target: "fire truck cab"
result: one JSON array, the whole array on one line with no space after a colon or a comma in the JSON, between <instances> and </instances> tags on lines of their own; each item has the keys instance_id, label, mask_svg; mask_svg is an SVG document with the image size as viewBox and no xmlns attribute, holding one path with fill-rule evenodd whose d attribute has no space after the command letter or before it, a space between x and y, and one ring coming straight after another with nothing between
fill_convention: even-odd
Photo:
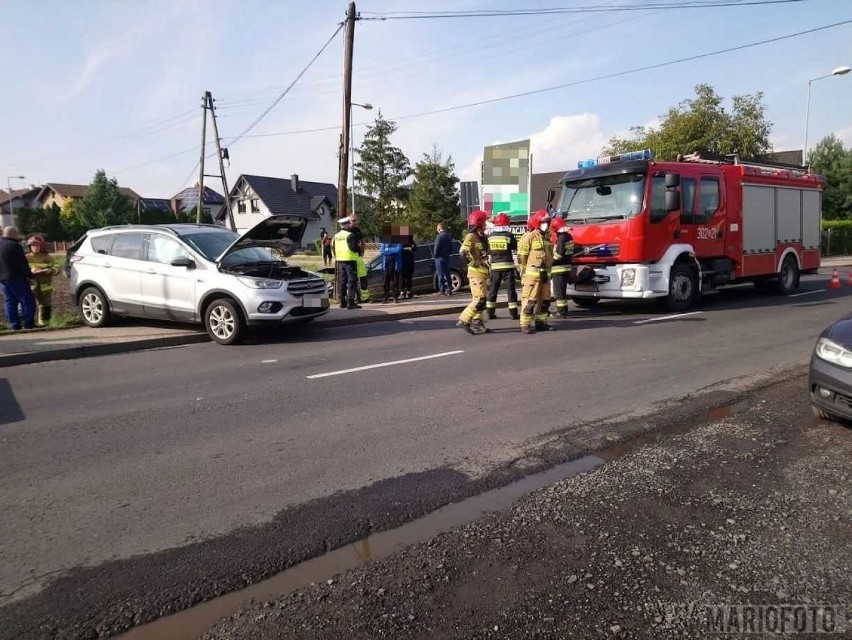
<instances>
[{"instance_id":1,"label":"fire truck cab","mask_svg":"<svg viewBox=\"0 0 852 640\"><path fill-rule=\"evenodd\" d=\"M579 306L592 306L602 299L660 299L670 311L681 312L693 306L705 291L735 283L754 282L756 286L788 294L797 289L801 272L815 272L820 264L821 198L823 178L791 165L744 162L735 156L708 158L695 154L670 162L655 162L650 150L584 161L563 177L556 209L569 225L575 244L574 263L592 266L595 275L591 281L569 287L569 294Z\"/></svg>"}]
</instances>

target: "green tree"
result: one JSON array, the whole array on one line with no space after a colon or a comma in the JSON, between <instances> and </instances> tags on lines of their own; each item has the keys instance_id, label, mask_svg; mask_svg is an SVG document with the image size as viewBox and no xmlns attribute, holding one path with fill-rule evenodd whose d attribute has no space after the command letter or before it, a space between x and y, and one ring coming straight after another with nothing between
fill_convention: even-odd
<instances>
[{"instance_id":1,"label":"green tree","mask_svg":"<svg viewBox=\"0 0 852 640\"><path fill-rule=\"evenodd\" d=\"M81 236L87 230L80 216L80 204L76 199L68 198L63 203L59 215L65 238L71 240L75 240Z\"/></svg>"},{"instance_id":2,"label":"green tree","mask_svg":"<svg viewBox=\"0 0 852 640\"><path fill-rule=\"evenodd\" d=\"M79 218L86 228L90 229L119 224L127 224L135 221L135 208L131 200L120 193L116 178L107 178L104 170L98 170L79 204Z\"/></svg>"},{"instance_id":3,"label":"green tree","mask_svg":"<svg viewBox=\"0 0 852 640\"><path fill-rule=\"evenodd\" d=\"M635 126L631 128L631 135L625 138L613 137L602 151L603 155L608 155L644 149L652 149L656 157L662 160L674 160L678 154L700 152L723 155L736 152L743 158L756 158L772 150L769 137L773 124L766 119L762 93L732 97L730 113L723 106L723 100L710 85L700 84L695 87L695 97L683 101L663 115L659 127Z\"/></svg>"},{"instance_id":4,"label":"green tree","mask_svg":"<svg viewBox=\"0 0 852 640\"><path fill-rule=\"evenodd\" d=\"M357 209L359 224L366 237L379 235L382 223L398 221L404 212L408 196L408 188L405 183L413 173L409 161L400 148L392 146L390 138L397 129L396 123L384 119L380 111L374 123L366 133L363 143L357 151L360 160L355 163L355 174L358 189L364 197L361 207Z\"/></svg>"},{"instance_id":5,"label":"green tree","mask_svg":"<svg viewBox=\"0 0 852 640\"><path fill-rule=\"evenodd\" d=\"M841 141L832 134L822 139L810 153L809 158L811 169L814 173L824 176L826 180L823 195L823 218L828 219L839 219L852 217L852 148L846 149Z\"/></svg>"},{"instance_id":6,"label":"green tree","mask_svg":"<svg viewBox=\"0 0 852 640\"><path fill-rule=\"evenodd\" d=\"M415 165L414 180L410 193L408 221L416 237L423 239L434 236L437 223L444 223L448 231L457 236L463 230L463 222L460 215L460 197L458 187L459 180L455 173L455 168L451 156L444 160L441 152L433 145L432 152L423 155L423 159Z\"/></svg>"}]
</instances>

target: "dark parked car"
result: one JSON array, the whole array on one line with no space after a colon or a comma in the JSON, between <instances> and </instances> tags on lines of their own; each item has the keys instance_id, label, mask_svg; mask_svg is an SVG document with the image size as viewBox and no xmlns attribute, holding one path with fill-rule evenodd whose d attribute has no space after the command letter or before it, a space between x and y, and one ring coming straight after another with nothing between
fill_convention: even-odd
<instances>
[{"instance_id":1,"label":"dark parked car","mask_svg":"<svg viewBox=\"0 0 852 640\"><path fill-rule=\"evenodd\" d=\"M822 419L840 419L852 422L852 316L838 321L824 330L818 340L811 359L809 374L810 397L814 413Z\"/></svg>"},{"instance_id":2,"label":"dark parked car","mask_svg":"<svg viewBox=\"0 0 852 640\"><path fill-rule=\"evenodd\" d=\"M414 294L432 293L437 291L437 277L431 244L418 246L415 252L415 268L412 280ZM459 254L461 242L453 239L453 253L450 259L450 272L453 293L457 293L468 284L466 275L467 269ZM370 260L367 264L368 276L367 274L368 287L372 300L381 300L383 296L384 274L382 267L381 255ZM334 273L334 267L319 269L320 273L332 278ZM330 281L328 285L329 295L333 296L334 283Z\"/></svg>"}]
</instances>

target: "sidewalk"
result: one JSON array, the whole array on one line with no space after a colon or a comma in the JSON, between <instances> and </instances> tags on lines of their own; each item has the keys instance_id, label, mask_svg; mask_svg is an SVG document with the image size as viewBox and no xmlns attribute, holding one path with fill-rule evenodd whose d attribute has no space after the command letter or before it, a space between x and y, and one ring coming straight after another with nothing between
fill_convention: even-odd
<instances>
[{"instance_id":1,"label":"sidewalk","mask_svg":"<svg viewBox=\"0 0 852 640\"><path fill-rule=\"evenodd\" d=\"M201 325L172 324L133 319L118 319L115 326L96 329L85 327L74 327L65 329L25 331L0 335L0 367L49 361L107 355L146 349L170 347L210 341ZM328 314L314 321L311 326L319 329L406 319L436 315L460 313L469 301L469 294L464 292L449 299L426 295L396 304L365 304L361 310L345 310L333 307ZM288 326L282 326L280 331L288 331ZM505 301L497 306L505 306Z\"/></svg>"}]
</instances>

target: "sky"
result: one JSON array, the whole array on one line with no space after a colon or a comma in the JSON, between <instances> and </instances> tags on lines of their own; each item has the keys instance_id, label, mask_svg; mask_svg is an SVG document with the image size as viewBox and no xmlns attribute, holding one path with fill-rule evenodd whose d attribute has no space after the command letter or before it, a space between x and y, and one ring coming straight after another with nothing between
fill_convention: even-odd
<instances>
[{"instance_id":1,"label":"sky","mask_svg":"<svg viewBox=\"0 0 852 640\"><path fill-rule=\"evenodd\" d=\"M353 106L355 147L378 111L399 126L392 140L415 163L434 147L452 159L461 179L477 180L484 145L531 138L534 172L567 170L584 158L596 157L611 135L624 135L632 125L652 124L673 105L694 95L694 85L709 82L722 97L763 92L775 150L803 148L807 82L852 62L852 24L743 50L479 106L419 117L411 115L598 77L802 31L852 19L852 0L806 0L772 5L618 12L617 6L648 4L634 0L359 0L356 7L364 18L394 11L591 7L614 9L595 14L407 20L361 20L355 24L353 102L373 104L372 112ZM201 96L208 89L216 100L219 131L226 145L268 108L335 32L347 9L345 0L37 0L0 0L1 45L5 53L0 75L0 188L13 176L12 187L49 182L88 184L99 168L146 197L169 197L196 181L201 135ZM245 137L230 146L229 186L243 173L336 183L342 103L343 36L341 32L292 89ZM852 74L812 82L809 145L833 132L852 147L852 78ZM207 160L207 173L217 173L215 155ZM206 178L206 184L221 192L217 179Z\"/></svg>"}]
</instances>

